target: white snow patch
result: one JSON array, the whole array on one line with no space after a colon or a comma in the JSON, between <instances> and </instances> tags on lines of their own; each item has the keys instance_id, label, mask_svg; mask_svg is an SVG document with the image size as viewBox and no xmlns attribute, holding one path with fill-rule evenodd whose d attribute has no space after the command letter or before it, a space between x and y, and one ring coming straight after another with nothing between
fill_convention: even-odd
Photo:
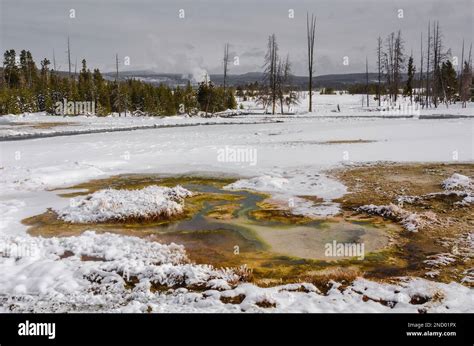
<instances>
[{"instance_id":1,"label":"white snow patch","mask_svg":"<svg viewBox=\"0 0 474 346\"><path fill-rule=\"evenodd\" d=\"M137 190L126 190L106 189L97 191L90 195L71 198L69 206L57 211L58 217L65 221L75 223L83 223L102 222L110 220L124 220L130 218L142 219L158 217L169 217L183 212L184 198L191 196L192 192L178 185L174 188L164 187L154 185Z\"/></svg>"},{"instance_id":2,"label":"white snow patch","mask_svg":"<svg viewBox=\"0 0 474 346\"><path fill-rule=\"evenodd\" d=\"M166 245L144 239L107 233L103 234L88 231L78 236L58 238L24 237L12 237L0 236L0 259L0 293L17 301L25 298L43 301L48 307L47 311L53 311L62 303L74 305L80 298L84 307L108 296L118 295L114 298L120 300L127 291L125 283L133 277L139 281L137 286L150 288L152 284L170 287L177 285L190 286L197 285L225 289L238 282L241 276L232 269L216 269L209 265L196 265L189 262L183 246L174 244ZM5 307L0 298L0 311ZM55 302L48 302L51 298Z\"/></svg>"},{"instance_id":3,"label":"white snow patch","mask_svg":"<svg viewBox=\"0 0 474 346\"><path fill-rule=\"evenodd\" d=\"M457 261L456 256L450 253L439 253L441 254L431 255L426 258L429 258L423 262L432 267L438 268L439 267L450 265L455 262Z\"/></svg>"},{"instance_id":4,"label":"white snow patch","mask_svg":"<svg viewBox=\"0 0 474 346\"><path fill-rule=\"evenodd\" d=\"M328 216L337 214L340 211L338 203L332 202L332 199L341 197L346 193L347 189L343 184L320 173L315 174L289 171L282 174L276 173L270 174L266 174L247 179L241 179L224 187L225 189L234 190L238 190L245 189L271 193L274 200L280 201L290 209L293 214L309 216ZM325 201L319 204L299 196L316 196L321 198Z\"/></svg>"},{"instance_id":5,"label":"white snow patch","mask_svg":"<svg viewBox=\"0 0 474 346\"><path fill-rule=\"evenodd\" d=\"M248 179L242 179L235 182L224 187L227 189L234 190L248 189L253 190L269 192L280 192L285 189L289 189L289 180L280 176L261 175L261 176Z\"/></svg>"},{"instance_id":6,"label":"white snow patch","mask_svg":"<svg viewBox=\"0 0 474 346\"><path fill-rule=\"evenodd\" d=\"M470 205L470 204L474 203L473 186L472 182L470 178L461 174L455 173L450 177L443 181L442 185L444 189L451 193L456 193L460 196L463 196L463 199L460 201L455 203L455 205L466 206Z\"/></svg>"},{"instance_id":7,"label":"white snow patch","mask_svg":"<svg viewBox=\"0 0 474 346\"><path fill-rule=\"evenodd\" d=\"M452 176L443 181L442 185L444 189L448 190L459 189L459 188L464 189L469 188L471 183L471 179L468 177L464 175L456 173L455 172Z\"/></svg>"},{"instance_id":8,"label":"white snow patch","mask_svg":"<svg viewBox=\"0 0 474 346\"><path fill-rule=\"evenodd\" d=\"M358 211L365 212L369 214L382 216L382 217L394 220L402 224L406 230L413 232L417 232L418 230L428 225L436 222L436 215L432 212L426 212L421 214L413 213L393 204L376 206L376 205L371 204L369 205L364 205L357 208Z\"/></svg>"}]
</instances>

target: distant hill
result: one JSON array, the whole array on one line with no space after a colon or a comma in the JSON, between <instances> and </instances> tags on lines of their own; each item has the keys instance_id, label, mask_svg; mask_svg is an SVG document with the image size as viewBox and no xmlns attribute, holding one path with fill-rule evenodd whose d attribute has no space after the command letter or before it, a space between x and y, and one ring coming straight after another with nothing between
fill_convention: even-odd
<instances>
[{"instance_id":1,"label":"distant hill","mask_svg":"<svg viewBox=\"0 0 474 346\"><path fill-rule=\"evenodd\" d=\"M171 87L180 86L185 86L190 81L192 81L192 76L188 74L166 73L158 73L147 70L141 70L139 71L123 71L119 73L120 80L125 80L131 78L135 78L154 85L164 84ZM365 84L366 80L366 73L350 73L346 74L330 74L317 76L313 78L313 85L317 88L328 88L343 89L354 84ZM236 86L263 81L263 73L259 72L250 72L243 74L234 74L228 75L227 85ZM302 76L293 76L292 79L294 85L299 88L306 89L308 82L308 77ZM215 84L223 84L223 74L211 74L210 78ZM369 83L376 83L378 77L377 73L369 73ZM103 74L107 80L115 80L115 72L108 72ZM63 71L57 71L56 73L62 76L67 76L69 72ZM406 80L406 75L402 74L402 80ZM3 69L0 66L0 75Z\"/></svg>"},{"instance_id":2,"label":"distant hill","mask_svg":"<svg viewBox=\"0 0 474 346\"><path fill-rule=\"evenodd\" d=\"M313 77L313 85L317 88L325 88L330 87L339 89L355 84L366 82L366 73L352 73L350 74L330 74ZM263 80L263 74L259 72L253 72L240 75L230 75L228 79L228 84L233 86L245 84ZM304 76L292 76L292 83L296 86L302 88L306 88L308 83L308 77ZM223 74L218 74L216 75L211 75L211 80L219 84L223 82ZM373 82L377 81L377 73L369 73L369 82Z\"/></svg>"},{"instance_id":3,"label":"distant hill","mask_svg":"<svg viewBox=\"0 0 474 346\"><path fill-rule=\"evenodd\" d=\"M181 74L172 74L156 73L149 71L128 71L120 73L120 79L135 78L156 85L163 83L169 86L186 85L188 81L192 80L191 75ZM344 88L350 85L361 83L365 83L366 79L365 73L352 73L348 74L335 74L321 75L313 78L313 83L316 88L330 87L339 89ZM259 72L251 72L237 75L234 74L228 75L227 84L231 86L243 85L256 82L261 82L263 79L263 73ZM293 76L292 80L294 85L300 88L307 88L308 78L304 76ZM211 74L209 79L218 85L223 83L223 74ZM372 84L377 81L377 73L369 73L369 80ZM107 72L104 76L108 79L114 79L116 74Z\"/></svg>"}]
</instances>

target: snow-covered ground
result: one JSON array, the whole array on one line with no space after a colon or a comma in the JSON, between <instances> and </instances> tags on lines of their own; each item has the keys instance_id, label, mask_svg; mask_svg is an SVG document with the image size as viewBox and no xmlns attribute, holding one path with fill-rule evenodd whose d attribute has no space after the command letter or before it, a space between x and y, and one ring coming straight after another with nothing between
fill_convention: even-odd
<instances>
[{"instance_id":1,"label":"snow-covered ground","mask_svg":"<svg viewBox=\"0 0 474 346\"><path fill-rule=\"evenodd\" d=\"M173 127L236 123L243 124L264 123L278 120L297 117L343 118L351 117L386 118L421 118L426 117L441 118L445 117L454 118L474 117L474 107L471 103L467 108L461 108L461 104L441 105L437 108L421 108L411 105L408 99L401 98L397 104L388 105L383 103L379 108L376 101L371 99L368 107L362 105L362 98L365 103L365 95L352 95L348 94L338 95L321 95L317 92L313 97L313 112L308 113L308 106L309 98L306 92L301 92L299 104L290 107L290 114L281 115L279 106L275 115L266 114L262 108L255 104L255 97L246 101L238 99L239 108L242 103L243 109L222 111L211 117L181 115L165 117L155 117L112 114L108 116L50 116L43 112L37 113L26 113L19 115L12 114L0 116L0 140L44 137L62 134L71 135L81 133L97 133L138 129L151 129L165 127ZM286 105L283 112L288 112Z\"/></svg>"},{"instance_id":2,"label":"snow-covered ground","mask_svg":"<svg viewBox=\"0 0 474 346\"><path fill-rule=\"evenodd\" d=\"M328 214L338 210L331 200L346 193L344 185L326 176L324 169L355 163L382 161L413 162L417 161L470 162L474 160L474 119L385 119L366 117L339 118L319 117L317 111L310 115L289 117L278 123L270 122L251 125L225 125L163 128L10 141L0 143L0 181L1 185L0 208L0 253L0 310L6 311L13 302L18 311L60 311L72 309L73 305L85 311L109 310L114 311L278 311L374 312L379 311L473 311L474 294L472 290L457 283L443 284L420 279L407 278L402 285L386 285L359 279L346 291L338 291L336 282L328 295L319 294L315 287L307 286L304 292L293 286L263 288L235 282L237 274L205 266L198 266L186 262L184 250L181 246L167 246L137 238L95 233L89 232L76 237L43 239L27 236L24 225L20 223L23 218L42 213L49 207L59 211L68 206L69 201L48 190L121 173L206 173L214 175L229 174L242 177L237 185L273 193L275 197L295 204L297 211L310 214ZM168 285L174 279L205 286L207 290L195 293L182 287L168 294L150 292L151 281ZM130 121L113 118L79 117L69 121L84 122L83 129L98 123L116 126L115 121ZM244 149L257 155L250 160L244 156L219 160L219 150ZM297 195L317 195L325 200L326 206L300 205ZM434 296L439 294L445 297L419 305L407 304L415 296ZM133 290L123 289L123 272L138 278L139 282ZM23 122L55 122L57 118L41 115L27 115ZM224 304L225 297L237 296L242 293L246 298L238 304ZM159 120L146 118L131 118L130 122L154 122ZM81 256L100 257L106 261L82 261ZM341 115L346 114L344 102L353 103L340 96ZM268 309L260 308L257 303L264 301L276 307ZM91 283L91 276L103 278ZM473 106L469 105L467 113L473 114ZM393 302L387 305L381 304L380 300ZM255 121L255 115L243 121ZM65 257L66 250L74 254ZM12 115L2 118L11 121ZM335 107L333 102L325 108ZM175 121L164 118L158 121Z\"/></svg>"},{"instance_id":3,"label":"snow-covered ground","mask_svg":"<svg viewBox=\"0 0 474 346\"><path fill-rule=\"evenodd\" d=\"M143 129L150 129L167 127L197 126L202 125L223 124L242 123L251 124L257 121L251 118L238 118L228 117L218 116L210 118L204 117L191 117L187 115L163 117L135 116L118 116L118 114L113 114L109 116L88 116L84 115L74 116L52 116L40 111L39 113L24 113L20 115L7 114L0 117L0 140L35 138L63 135L71 135L91 133L97 133ZM260 119L260 121L265 122L271 121L271 119Z\"/></svg>"},{"instance_id":4,"label":"snow-covered ground","mask_svg":"<svg viewBox=\"0 0 474 346\"><path fill-rule=\"evenodd\" d=\"M311 117L315 116L324 117L421 117L440 117L444 116L455 117L474 117L473 105L471 104L466 108L462 108L460 103L445 105L441 105L437 108L432 107L424 108L410 102L409 98L400 96L398 102L390 104L382 99L381 106L378 106L378 101L374 100L372 95L369 96L369 107L366 106L366 95L339 94L339 90L337 94L331 95L320 94L314 91L312 112L308 113L309 96L307 92L299 92L299 103L290 107L284 106L284 113L291 113L291 115L284 115L284 117ZM255 97L251 97L244 102L242 97L237 99L239 107L242 103L243 111L249 111L253 113L260 114L264 112L261 107L255 104ZM276 109L277 117L281 111L279 105ZM267 112L271 112L271 107L267 107Z\"/></svg>"}]
</instances>

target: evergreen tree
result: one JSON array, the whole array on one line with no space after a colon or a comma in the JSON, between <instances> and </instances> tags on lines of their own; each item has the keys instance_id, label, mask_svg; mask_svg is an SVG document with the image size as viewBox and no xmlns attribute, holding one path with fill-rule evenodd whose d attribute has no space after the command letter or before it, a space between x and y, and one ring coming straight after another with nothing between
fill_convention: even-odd
<instances>
[{"instance_id":1,"label":"evergreen tree","mask_svg":"<svg viewBox=\"0 0 474 346\"><path fill-rule=\"evenodd\" d=\"M173 89L165 85L154 86L138 80L131 79L124 81L107 81L97 68L92 72L87 67L86 59L82 59L82 67L77 78L69 78L49 69L51 64L47 58L40 61L41 69L37 69L30 52L22 49L17 65L15 49L5 51L4 56L3 83L0 92L0 114L43 111L55 114L57 102L72 101L91 101L95 102L96 114L106 115L119 110L129 112L139 111L150 115L165 116L173 115L182 112L182 105L186 113L193 114L199 109L212 113L237 107L234 95L235 91L230 88L216 87L211 83L202 83L196 91L189 82L185 88L180 87Z\"/></svg>"},{"instance_id":2,"label":"evergreen tree","mask_svg":"<svg viewBox=\"0 0 474 346\"><path fill-rule=\"evenodd\" d=\"M50 61L45 58L41 62L40 78L37 87L38 90L37 95L37 99L38 107L40 111L50 111L52 108L52 101L49 88L49 69Z\"/></svg>"},{"instance_id":3,"label":"evergreen tree","mask_svg":"<svg viewBox=\"0 0 474 346\"><path fill-rule=\"evenodd\" d=\"M234 95L235 95L235 90L232 88L227 88L229 89L225 90L225 106L224 104L225 109L237 109L237 102Z\"/></svg>"},{"instance_id":4,"label":"evergreen tree","mask_svg":"<svg viewBox=\"0 0 474 346\"><path fill-rule=\"evenodd\" d=\"M94 69L93 76L93 81L95 93L94 94L94 101L96 106L96 110L97 114L102 115L106 115L111 112L110 97L109 98L106 82L98 69Z\"/></svg>"},{"instance_id":5,"label":"evergreen tree","mask_svg":"<svg viewBox=\"0 0 474 346\"><path fill-rule=\"evenodd\" d=\"M20 72L18 67L16 63L16 54L14 49L10 49L12 50L7 50L4 54L4 60L3 64L4 68L4 76L6 83L7 88L16 88L20 86Z\"/></svg>"},{"instance_id":6,"label":"evergreen tree","mask_svg":"<svg viewBox=\"0 0 474 346\"><path fill-rule=\"evenodd\" d=\"M92 78L92 73L87 67L86 59L82 59L82 67L79 76L77 90L78 88L78 94L80 101L91 101L95 99L94 95L95 93L94 86Z\"/></svg>"},{"instance_id":7,"label":"evergreen tree","mask_svg":"<svg viewBox=\"0 0 474 346\"><path fill-rule=\"evenodd\" d=\"M457 77L456 72L450 60L446 60L446 61L442 63L441 70L442 85L443 85L446 98L446 101L451 103L451 102L455 101L456 93L458 89Z\"/></svg>"},{"instance_id":8,"label":"evergreen tree","mask_svg":"<svg viewBox=\"0 0 474 346\"><path fill-rule=\"evenodd\" d=\"M408 64L407 79L403 94L405 96L410 96L410 101L412 104L413 100L413 83L416 69L413 63L413 56L410 56L409 61L408 59Z\"/></svg>"}]
</instances>

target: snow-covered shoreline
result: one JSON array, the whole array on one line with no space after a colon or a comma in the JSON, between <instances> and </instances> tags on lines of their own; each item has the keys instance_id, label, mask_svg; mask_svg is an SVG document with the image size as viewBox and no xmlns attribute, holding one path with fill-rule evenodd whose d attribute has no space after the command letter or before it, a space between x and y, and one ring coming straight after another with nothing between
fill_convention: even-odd
<instances>
[{"instance_id":1,"label":"snow-covered shoreline","mask_svg":"<svg viewBox=\"0 0 474 346\"><path fill-rule=\"evenodd\" d=\"M0 312L235 312L342 312L346 313L375 312L471 312L474 291L457 283L444 284L417 278L400 278L399 284L386 284L357 278L347 289L339 290L340 284L332 281L330 290L323 295L313 284L293 284L264 288L248 283L239 283L240 273L229 269L217 269L210 266L188 263L183 247L175 244L165 245L139 238L90 232L86 232L79 236L60 238L30 238L20 246L13 246L22 239L2 237L2 253L8 248L11 254L0 258L1 265L5 270L0 278ZM149 291L152 285L163 286L163 291ZM236 303L226 303L232 297L239 297ZM135 280L132 288L125 287L130 280ZM195 286L204 287L198 291L188 289ZM423 303L412 303L423 298ZM183 287L170 289L177 285Z\"/></svg>"},{"instance_id":2,"label":"snow-covered shoreline","mask_svg":"<svg viewBox=\"0 0 474 346\"><path fill-rule=\"evenodd\" d=\"M461 108L461 104L441 105L437 108L429 108L419 109L413 106L407 106L410 101L401 101L399 110L396 105L391 108L379 106L372 100L370 107L361 106L360 101L361 95L324 95L316 94L313 98L314 105L311 113L307 113L308 93L302 93L303 97L299 105L295 105L292 114L266 114L263 109L255 108L255 101L250 100L238 102L245 110L229 110L215 114L211 117L191 116L186 114L162 117L146 116L120 116L113 114L106 116L83 115L71 116L65 116L49 115L44 112L32 113L0 115L0 141L29 139L111 132L118 132L149 129L206 125L255 124L263 124L271 122L299 120L304 119L326 119L353 120L358 118L365 119L396 119L439 120L474 119L474 105L470 102L467 108Z\"/></svg>"},{"instance_id":3,"label":"snow-covered shoreline","mask_svg":"<svg viewBox=\"0 0 474 346\"><path fill-rule=\"evenodd\" d=\"M32 114L12 115L0 116L0 141L13 141L53 137L64 136L70 136L114 132L118 132L153 129L162 129L178 127L221 125L231 125L235 124L246 125L251 125L278 121L269 119L229 118L216 117L212 119L207 118L195 117L174 116L161 118L144 116L140 117L119 117L76 116L62 117L50 115L43 113L36 113ZM46 126L50 125L50 128L41 128L42 124Z\"/></svg>"}]
</instances>

